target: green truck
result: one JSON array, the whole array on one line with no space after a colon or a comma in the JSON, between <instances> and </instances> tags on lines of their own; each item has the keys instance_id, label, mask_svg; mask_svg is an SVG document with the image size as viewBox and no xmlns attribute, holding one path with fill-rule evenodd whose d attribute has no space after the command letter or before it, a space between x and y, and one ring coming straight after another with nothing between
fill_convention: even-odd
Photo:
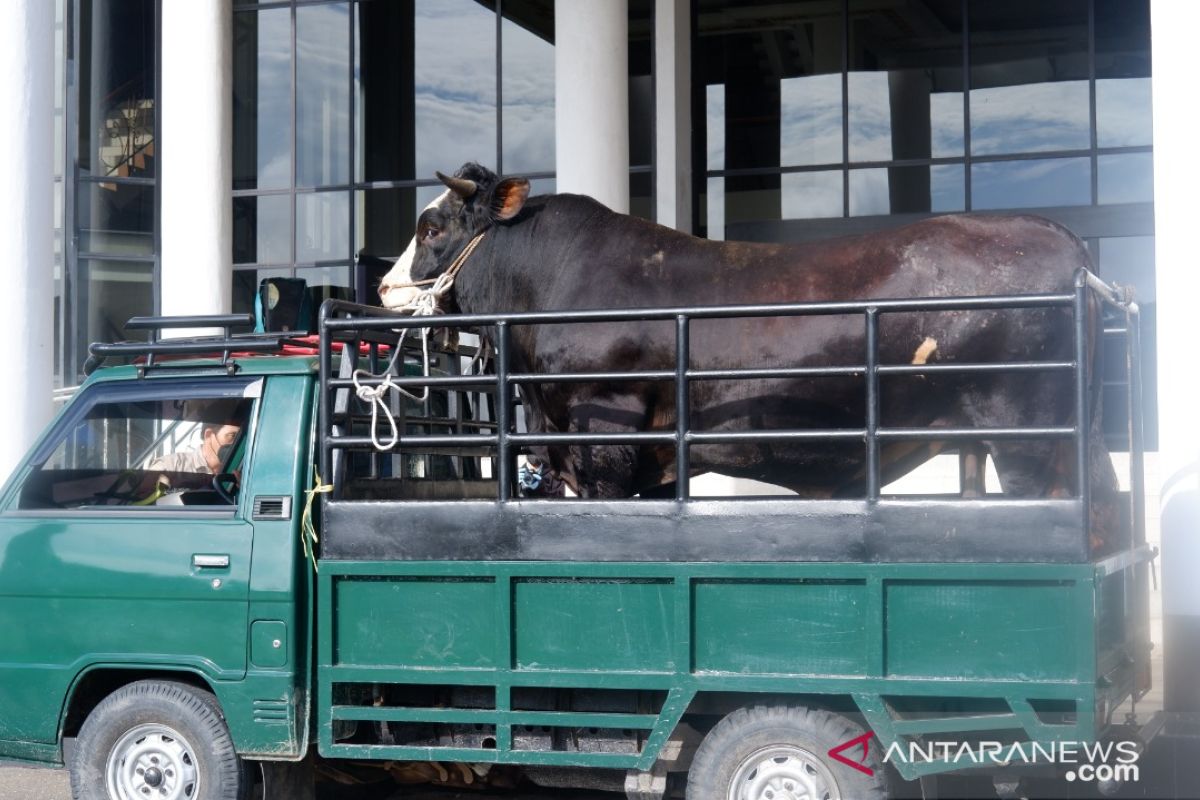
<instances>
[{"instance_id":1,"label":"green truck","mask_svg":"<svg viewBox=\"0 0 1200 800\"><path fill-rule=\"evenodd\" d=\"M1127 543L1099 559L1089 556L1087 495L1032 501L998 497L892 496L877 486L863 499L692 498L601 500L523 498L517 480L521 451L547 439L521 430L513 409L521 379L506 360L506 326L570 322L569 316L446 317L438 323L486 332L497 345L494 370L470 370L456 354L431 371L397 349L399 333L421 322L333 300L322 307L319 340L269 333L160 340L163 327L244 323L237 317L150 318L131 321L149 340L94 346L97 357L131 356L132 363L96 369L46 430L0 494L0 759L68 765L80 798L241 798L266 774L269 797L302 797L311 790L312 764L444 765L428 774L461 784L517 775L544 786L611 788L633 798L658 798L685 786L690 799L884 798L894 780L920 780L927 793L941 774L976 771L1012 793L1026 776L1062 773L1085 754L1093 775L1115 785L1146 737L1131 705L1149 689L1148 549L1139 524L1127 525ZM1075 295L961 299L963 309L1058 304L1078 316L1093 291L1115 304L1128 330L1136 333L1136 306L1083 281ZM1140 433L1129 426L1134 480L1130 520L1140 519ZM1087 426L1026 432L1086 446ZM917 312L917 306L882 303L840 308L839 313ZM869 352L857 373L868 385L887 376ZM638 311L646 318L677 320L713 309ZM704 440L683 417L675 434L684 449ZM854 435L869 449L887 430L871 421ZM1043 368L1067 370L1086 385L1087 358ZM830 313L818 303L775 308L779 314ZM674 375L681 386L705 378L683 363ZM939 431L959 443L970 432Z\"/></svg>"}]
</instances>

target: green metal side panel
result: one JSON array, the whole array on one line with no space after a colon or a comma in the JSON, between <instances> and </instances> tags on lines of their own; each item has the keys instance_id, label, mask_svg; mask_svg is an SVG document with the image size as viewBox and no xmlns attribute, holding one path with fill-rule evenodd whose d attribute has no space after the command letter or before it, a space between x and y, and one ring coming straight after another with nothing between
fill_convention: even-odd
<instances>
[{"instance_id":1,"label":"green metal side panel","mask_svg":"<svg viewBox=\"0 0 1200 800\"><path fill-rule=\"evenodd\" d=\"M741 580L697 580L693 584L694 671L721 673L801 673L843 675L866 674L866 624L867 590L865 580L849 581L808 580L767 580L752 582Z\"/></svg>"},{"instance_id":2,"label":"green metal side panel","mask_svg":"<svg viewBox=\"0 0 1200 800\"><path fill-rule=\"evenodd\" d=\"M672 595L674 584L669 580L522 577L513 580L513 628L515 669L522 670L598 670L614 672L669 672L675 668L672 650L674 620Z\"/></svg>"},{"instance_id":3,"label":"green metal side panel","mask_svg":"<svg viewBox=\"0 0 1200 800\"><path fill-rule=\"evenodd\" d=\"M334 657L339 664L377 664L403 666L409 668L495 668L497 630L494 623L494 609L498 599L494 578L424 577L402 576L392 578L350 577L333 585L336 614L332 635L334 639Z\"/></svg>"},{"instance_id":4,"label":"green metal side panel","mask_svg":"<svg viewBox=\"0 0 1200 800\"><path fill-rule=\"evenodd\" d=\"M321 561L318 593L318 742L324 756L649 768L696 693L727 692L850 696L859 704L883 746L923 732L1023 729L1030 739L1087 739L1095 733L1096 664L1093 614L1096 574L1090 565L1008 564L793 564L371 562ZM476 724L495 731L494 741L475 749L371 745L334 742L334 722ZM577 711L533 711L514 708L513 692L525 688L664 690L666 700L651 713L611 714ZM594 753L516 748L513 733L522 726L621 728L648 732L640 753ZM495 701L483 709L383 706L347 700L347 686L389 684L486 687ZM1047 702L1075 710L1065 723L1050 725L1038 715ZM953 764L899 765L912 774L959 768ZM951 715L936 712L949 703L961 709ZM912 704L928 713L911 715Z\"/></svg>"},{"instance_id":5,"label":"green metal side panel","mask_svg":"<svg viewBox=\"0 0 1200 800\"><path fill-rule=\"evenodd\" d=\"M920 581L899 580L886 583L885 609L886 674L898 676L935 676L946 672L946 653L954 654L954 669L961 678L1024 680L1070 680L1075 673L1077 636L1072 627L1078 623L1072 613L1074 584L1068 581L986 581L952 580Z\"/></svg>"}]
</instances>

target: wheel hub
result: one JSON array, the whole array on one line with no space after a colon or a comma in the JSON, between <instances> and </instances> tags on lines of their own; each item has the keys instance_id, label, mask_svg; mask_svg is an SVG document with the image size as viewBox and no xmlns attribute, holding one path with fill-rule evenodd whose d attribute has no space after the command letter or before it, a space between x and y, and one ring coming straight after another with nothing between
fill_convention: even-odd
<instances>
[{"instance_id":1,"label":"wheel hub","mask_svg":"<svg viewBox=\"0 0 1200 800\"><path fill-rule=\"evenodd\" d=\"M749 755L739 764L729 788L728 800L841 800L837 784L829 770L821 760L805 749L790 745L777 745L763 748Z\"/></svg>"},{"instance_id":2,"label":"wheel hub","mask_svg":"<svg viewBox=\"0 0 1200 800\"><path fill-rule=\"evenodd\" d=\"M112 748L106 766L106 783L110 796L122 800L191 800L198 796L199 776L193 747L179 734L163 724L148 724L138 726L125 733Z\"/></svg>"}]
</instances>

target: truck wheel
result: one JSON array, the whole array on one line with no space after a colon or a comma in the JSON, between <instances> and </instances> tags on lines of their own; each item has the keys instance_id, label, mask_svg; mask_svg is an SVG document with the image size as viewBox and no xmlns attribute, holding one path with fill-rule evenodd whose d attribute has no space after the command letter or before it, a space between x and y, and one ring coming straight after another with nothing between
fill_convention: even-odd
<instances>
[{"instance_id":1,"label":"truck wheel","mask_svg":"<svg viewBox=\"0 0 1200 800\"><path fill-rule=\"evenodd\" d=\"M872 771L870 775L838 762L827 755L830 750L862 734L863 730L845 718L823 710L783 706L757 707L738 709L727 716L707 734L696 753L688 777L686 800L884 800L886 793L882 762L877 752L872 751L863 766ZM859 751L855 753L846 753L852 761Z\"/></svg>"},{"instance_id":2,"label":"truck wheel","mask_svg":"<svg viewBox=\"0 0 1200 800\"><path fill-rule=\"evenodd\" d=\"M244 800L250 785L245 768L237 753L214 695L185 684L170 681L146 680L129 684L105 698L88 716L80 731L70 769L73 798L77 800Z\"/></svg>"}]
</instances>

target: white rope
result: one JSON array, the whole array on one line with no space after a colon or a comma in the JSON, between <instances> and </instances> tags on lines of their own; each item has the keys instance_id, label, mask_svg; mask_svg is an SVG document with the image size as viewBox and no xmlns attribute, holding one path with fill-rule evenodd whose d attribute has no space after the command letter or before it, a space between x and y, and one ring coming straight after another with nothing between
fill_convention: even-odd
<instances>
[{"instance_id":1,"label":"white rope","mask_svg":"<svg viewBox=\"0 0 1200 800\"><path fill-rule=\"evenodd\" d=\"M382 452L390 451L398 443L400 435L396 421L386 401L387 393L393 389L415 402L424 403L429 399L430 387L427 382L421 394L415 394L394 383L392 379L398 361L402 365L403 343L411 328L404 328L400 332L392 357L383 374L375 375L364 369L356 369L351 375L357 398L371 405L371 441L376 450ZM448 269L422 289L404 306L396 309L415 317L432 316L438 313L440 300L452 289L458 272L484 236L482 231L470 241ZM428 379L430 375L429 340L430 327L419 328L422 345L423 378ZM377 437L377 418L381 410L390 427L390 439L385 445ZM360 376L383 380L375 386L360 383ZM481 345L471 363L475 364L484 349Z\"/></svg>"}]
</instances>

